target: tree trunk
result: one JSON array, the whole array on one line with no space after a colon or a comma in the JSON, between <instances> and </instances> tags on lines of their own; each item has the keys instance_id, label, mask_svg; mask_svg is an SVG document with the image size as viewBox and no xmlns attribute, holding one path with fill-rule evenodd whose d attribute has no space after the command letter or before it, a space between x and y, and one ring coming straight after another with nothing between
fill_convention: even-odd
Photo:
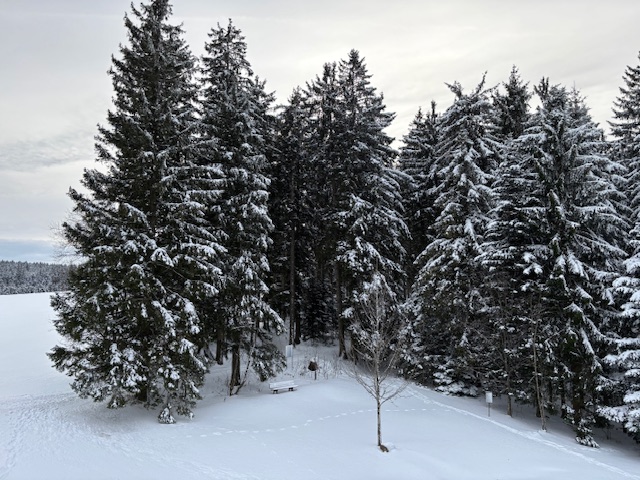
<instances>
[{"instance_id":1,"label":"tree trunk","mask_svg":"<svg viewBox=\"0 0 640 480\"><path fill-rule=\"evenodd\" d=\"M223 365L225 352L224 345L224 328L220 325L217 332L216 352L216 356L215 360L218 365Z\"/></svg>"},{"instance_id":2,"label":"tree trunk","mask_svg":"<svg viewBox=\"0 0 640 480\"><path fill-rule=\"evenodd\" d=\"M571 388L571 405L573 412L572 421L577 439L583 441L590 437L589 430L584 421L586 405L585 404L585 391L581 376L585 375L578 366L574 364L573 366L573 372Z\"/></svg>"},{"instance_id":3,"label":"tree trunk","mask_svg":"<svg viewBox=\"0 0 640 480\"><path fill-rule=\"evenodd\" d=\"M238 345L233 345L232 350L232 358L231 373L229 385L229 394L232 395L234 394L234 390L236 386L240 385L241 381L240 362L240 349Z\"/></svg>"},{"instance_id":4,"label":"tree trunk","mask_svg":"<svg viewBox=\"0 0 640 480\"><path fill-rule=\"evenodd\" d=\"M290 263L289 268L289 280L290 302L289 308L290 322L290 345L296 345L300 344L300 321L296 313L295 303L296 299L296 253L297 229L298 215L296 214L291 231L289 259ZM299 173L297 170L297 163L294 163L294 170L290 177L290 183L289 200L291 205L297 210L297 204L296 197L297 189L296 180Z\"/></svg>"},{"instance_id":5,"label":"tree trunk","mask_svg":"<svg viewBox=\"0 0 640 480\"><path fill-rule=\"evenodd\" d=\"M382 443L381 426L381 403L379 397L377 400L376 398L377 404L377 444L380 449L383 450L383 447L386 448Z\"/></svg>"},{"instance_id":6,"label":"tree trunk","mask_svg":"<svg viewBox=\"0 0 640 480\"><path fill-rule=\"evenodd\" d=\"M341 356L345 359L347 359L346 345L345 340L345 327L344 318L342 315L342 281L339 264L336 268L336 307L338 330L339 352L339 356Z\"/></svg>"},{"instance_id":7,"label":"tree trunk","mask_svg":"<svg viewBox=\"0 0 640 480\"><path fill-rule=\"evenodd\" d=\"M537 351L537 336L539 319L536 319L533 336L533 352L534 372L536 395L536 401L538 405L537 414L541 419L541 427L543 431L547 430L545 409L544 408L544 394L542 390L542 384L541 375L539 371L539 365Z\"/></svg>"},{"instance_id":8,"label":"tree trunk","mask_svg":"<svg viewBox=\"0 0 640 480\"><path fill-rule=\"evenodd\" d=\"M513 416L512 399L512 394L511 375L512 371L510 362L508 354L506 353L508 344L508 337L505 329L502 334L501 339L502 361L503 359L504 370L506 377L505 384L507 396L507 415L511 417Z\"/></svg>"},{"instance_id":9,"label":"tree trunk","mask_svg":"<svg viewBox=\"0 0 640 480\"><path fill-rule=\"evenodd\" d=\"M296 241L295 226L291 233L289 259L289 306L290 328L290 336L289 343L292 345L296 345L300 344L300 323L296 313L296 281L295 283L296 271L295 244Z\"/></svg>"},{"instance_id":10,"label":"tree trunk","mask_svg":"<svg viewBox=\"0 0 640 480\"><path fill-rule=\"evenodd\" d=\"M300 344L301 342L301 321L300 314L296 314L295 323L295 332L294 343L296 344Z\"/></svg>"}]
</instances>

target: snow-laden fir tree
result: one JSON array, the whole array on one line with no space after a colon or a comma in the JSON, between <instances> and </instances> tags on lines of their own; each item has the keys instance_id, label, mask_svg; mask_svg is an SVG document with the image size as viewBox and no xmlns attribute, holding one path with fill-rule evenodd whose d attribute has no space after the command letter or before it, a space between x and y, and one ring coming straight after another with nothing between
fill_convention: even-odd
<instances>
[{"instance_id":1,"label":"snow-laden fir tree","mask_svg":"<svg viewBox=\"0 0 640 480\"><path fill-rule=\"evenodd\" d=\"M627 210L631 230L629 234L628 257L624 263L624 270L614 284L616 294L620 299L622 308L618 320L616 346L615 351L606 357L607 362L618 374L613 376L611 388L613 392L610 405L601 409L601 413L611 420L622 422L626 431L636 438L640 438L640 268L640 103L640 65L633 67L628 65L623 77L624 86L620 88L620 94L613 105L614 120L611 124L615 158L626 167L625 182L621 182L627 196Z\"/></svg>"},{"instance_id":2,"label":"snow-laden fir tree","mask_svg":"<svg viewBox=\"0 0 640 480\"><path fill-rule=\"evenodd\" d=\"M277 305L289 320L289 343L295 345L301 342L302 337L316 339L324 337L327 333L327 324L317 312L308 312L308 299L312 293L315 274L314 265L313 246L317 238L317 222L314 222L315 210L310 194L317 181L312 172L307 139L309 133L307 109L305 105L305 94L297 87L289 99L289 104L282 108L277 121L275 140L275 151L271 163L271 186L269 202L270 213L275 226L273 237L274 244L271 250L272 283Z\"/></svg>"},{"instance_id":3,"label":"snow-laden fir tree","mask_svg":"<svg viewBox=\"0 0 640 480\"><path fill-rule=\"evenodd\" d=\"M333 165L339 165L338 128L340 119L338 106L339 90L335 63L326 63L321 74L308 84L302 93L306 120L303 148L308 156L309 174L310 181L305 185L305 195L313 208L304 229L311 233L308 244L311 254L311 258L308 267L310 275L307 296L302 309L305 313L305 322L301 327L309 336L318 337L330 332L339 339L341 355L344 351L344 323L338 313L337 305L342 303L342 292L336 288L335 259L336 239L337 235L334 227L329 220L335 207L337 177L333 171Z\"/></svg>"},{"instance_id":4,"label":"snow-laden fir tree","mask_svg":"<svg viewBox=\"0 0 640 480\"><path fill-rule=\"evenodd\" d=\"M404 272L405 244L410 235L402 214L401 184L408 180L396 170L393 165L397 152L390 147L392 140L384 131L390 124L395 115L386 112L382 97L371 84L366 64L357 51L352 49L347 60L342 60L338 66L338 78L341 90L341 119L343 128L339 140L345 147L345 156L336 173L341 174L342 189L337 200L337 210L334 214L335 223L343 234L338 241L337 252L338 269L343 271L350 304L357 311L359 303L355 301L363 295L364 285L370 285L374 274L382 277L381 285L387 285L389 289L388 296L393 297L404 293Z\"/></svg>"},{"instance_id":5,"label":"snow-laden fir tree","mask_svg":"<svg viewBox=\"0 0 640 480\"><path fill-rule=\"evenodd\" d=\"M430 113L424 114L420 109L411 123L407 134L403 139L403 144L400 149L398 164L400 170L408 176L410 181L403 184L403 199L404 213L411 236L408 247L406 267L409 283L415 275L413 262L428 242L428 233L431 225L435 219L433 207L433 199L429 195L435 185L435 172L433 166L438 138L438 117L435 110L436 104L432 100Z\"/></svg>"},{"instance_id":6,"label":"snow-laden fir tree","mask_svg":"<svg viewBox=\"0 0 640 480\"><path fill-rule=\"evenodd\" d=\"M495 355L489 365L493 372L490 383L494 392L507 395L508 414L511 414L512 398L527 402L537 402L540 397L539 384L531 379L535 376L542 377L541 365L547 365L544 345L537 344L534 338L543 339L540 329L540 304L544 288L543 261L548 258L547 233L543 205L542 184L515 143L508 146L496 173L494 188L497 198L496 205L490 213L491 220L487 227L483 252L479 258L486 270L485 291L490 303L490 339Z\"/></svg>"},{"instance_id":7,"label":"snow-laden fir tree","mask_svg":"<svg viewBox=\"0 0 640 480\"><path fill-rule=\"evenodd\" d=\"M340 354L347 356L345 340L354 297L361 293L362 282L369 281L376 268L393 288L402 290L404 274L402 264L408 230L402 216L401 183L408 178L392 166L397 152L390 146L392 140L384 131L394 117L386 111L382 97L371 84L365 62L354 49L347 59L336 63L325 64L322 75L306 86L305 103L309 111L308 124L309 130L305 140L314 180L308 187L309 199L315 208L312 220L317 236L313 249L316 275L311 290L321 297L309 298L323 315L331 311L335 312Z\"/></svg>"},{"instance_id":8,"label":"snow-laden fir tree","mask_svg":"<svg viewBox=\"0 0 640 480\"><path fill-rule=\"evenodd\" d=\"M234 395L242 385L241 360L245 354L247 363L263 380L275 374L284 364L284 358L272 343L271 332L280 332L284 323L267 301L269 266L267 255L273 225L268 212L269 179L267 175L269 149L273 126L268 112L273 97L265 92L264 83L255 76L246 57L246 42L239 29L229 21L228 26L212 28L205 46L206 52L203 58L201 107L202 111L201 141L207 156L219 169L221 174L220 223L225 235L221 242L225 249L223 260L225 282L216 305L212 329L216 331L218 363L230 352L232 360L229 392Z\"/></svg>"},{"instance_id":9,"label":"snow-laden fir tree","mask_svg":"<svg viewBox=\"0 0 640 480\"><path fill-rule=\"evenodd\" d=\"M605 364L611 367L613 371L609 374L610 382L606 390L609 395L608 404L601 407L598 413L602 415L609 420L622 423L625 431L636 439L640 439L640 248L640 244L636 238L632 238L631 243L635 249L634 253L624 261L624 272L614 282L614 292L621 300L621 311L617 320L615 346L612 352L604 358Z\"/></svg>"},{"instance_id":10,"label":"snow-laden fir tree","mask_svg":"<svg viewBox=\"0 0 640 480\"><path fill-rule=\"evenodd\" d=\"M355 300L362 295L365 282L370 282L375 272L386 280L381 284L391 287L390 296L403 291L405 244L408 233L402 214L401 184L403 177L393 166L396 153L390 146L392 139L383 131L392 121L394 115L386 112L382 97L370 83L370 77L364 59L353 49L347 59L339 62L337 72L339 89L338 106L338 128L336 136L338 150L333 158L337 163L330 164L331 181L334 186L333 210L329 219L334 228L336 239L335 264L338 290L345 289L345 304L338 303L338 312L344 326L359 305ZM341 329L338 335L343 336L345 330Z\"/></svg>"},{"instance_id":11,"label":"snow-laden fir tree","mask_svg":"<svg viewBox=\"0 0 640 480\"><path fill-rule=\"evenodd\" d=\"M496 91L493 96L493 101L498 129L498 133L505 139L514 139L519 137L523 133L529 117L529 102L532 96L527 83L523 82L517 68L513 65L508 81L501 84L504 92Z\"/></svg>"},{"instance_id":12,"label":"snow-laden fir tree","mask_svg":"<svg viewBox=\"0 0 640 480\"><path fill-rule=\"evenodd\" d=\"M190 181L203 173L194 163L193 139L196 122L194 111L196 92L193 80L195 62L184 41L182 28L169 24L171 9L168 0L155 0L132 9L132 15L124 17L129 43L120 47L120 58L114 58L110 73L115 93L106 126L100 126L96 146L98 160L105 168L85 171L82 182L89 193L85 194L72 189L69 194L75 204L75 220L63 225L64 236L83 261L71 274L69 291L53 297L52 304L58 315L54 325L65 341L49 354L58 369L73 377L72 387L80 396L108 402L110 409L139 402L149 407L161 404L160 422L174 423L173 408L180 414L190 415L208 366L198 352L206 346L202 318L196 306L212 301L216 297L220 279L218 234L209 228L205 214L216 194L207 183L195 185Z\"/></svg>"},{"instance_id":13,"label":"snow-laden fir tree","mask_svg":"<svg viewBox=\"0 0 640 480\"><path fill-rule=\"evenodd\" d=\"M415 343L408 354L411 362L428 377L433 377L438 388L451 393L474 394L480 383L480 372L485 362L481 357L488 354L486 341L487 329L486 313L487 301L482 292L484 276L478 257L481 253L490 210L495 202L495 195L492 189L493 171L498 160L502 147L493 134L492 106L483 80L474 90L466 95L458 82L448 86L456 96L454 104L442 114L439 124L440 140L437 147L434 167L437 179L429 195L433 196L436 217L431 233L433 239L424 249L417 260L419 270L412 286L408 304L413 316L411 328Z\"/></svg>"},{"instance_id":14,"label":"snow-laden fir tree","mask_svg":"<svg viewBox=\"0 0 640 480\"><path fill-rule=\"evenodd\" d=\"M612 299L609 288L624 254L621 247L627 225L616 207L623 198L614 185L614 177L621 169L608 156L603 132L592 121L582 98L577 91L549 85L544 79L534 90L542 102L531 124L520 140L525 162L533 167L541 183L542 210L537 218L545 218L541 240L547 246L547 253L541 252L536 260L542 269L543 280L541 332L549 351L549 362L554 365L553 377L548 379L561 405L563 416L575 429L577 442L587 445L595 445L591 433L595 414L600 402L598 390L606 385L601 361L613 314Z\"/></svg>"},{"instance_id":15,"label":"snow-laden fir tree","mask_svg":"<svg viewBox=\"0 0 640 480\"><path fill-rule=\"evenodd\" d=\"M616 160L623 164L627 169L624 189L629 202L631 223L635 225L638 220L640 212L640 64L634 67L627 66L623 78L624 86L620 88L620 93L614 102L613 114L615 119L610 123L611 134L614 138L613 149Z\"/></svg>"},{"instance_id":16,"label":"snow-laden fir tree","mask_svg":"<svg viewBox=\"0 0 640 480\"><path fill-rule=\"evenodd\" d=\"M489 329L489 339L494 355L488 365L487 386L494 392L507 395L507 414L512 413L512 399L529 400L532 371L530 359L532 353L529 327L536 324L532 317L540 300L540 288L536 280L541 271L538 261L540 250L546 250L540 239L540 184L536 175L523 160L516 146L528 118L528 104L531 94L514 67L507 83L502 83L505 93L495 92L492 97L499 134L505 144L505 149L495 173L494 189L496 196L494 207L489 213L490 220L487 226L483 251L479 258L486 270L485 293L490 302Z\"/></svg>"}]
</instances>

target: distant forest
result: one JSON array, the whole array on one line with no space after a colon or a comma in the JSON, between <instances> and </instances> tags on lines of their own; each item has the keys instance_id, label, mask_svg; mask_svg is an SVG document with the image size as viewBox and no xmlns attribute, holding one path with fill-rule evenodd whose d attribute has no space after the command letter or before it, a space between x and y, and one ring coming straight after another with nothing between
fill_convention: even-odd
<instances>
[{"instance_id":1,"label":"distant forest","mask_svg":"<svg viewBox=\"0 0 640 480\"><path fill-rule=\"evenodd\" d=\"M9 294L19 294L63 291L67 289L67 283L70 266L57 264L4 261L0 260L0 294L4 295Z\"/></svg>"}]
</instances>

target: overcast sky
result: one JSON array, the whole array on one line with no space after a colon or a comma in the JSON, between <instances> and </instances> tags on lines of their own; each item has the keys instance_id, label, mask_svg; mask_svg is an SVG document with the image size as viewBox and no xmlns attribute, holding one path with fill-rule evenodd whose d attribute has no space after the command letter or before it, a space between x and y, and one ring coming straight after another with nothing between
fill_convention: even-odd
<instances>
[{"instance_id":1,"label":"overcast sky","mask_svg":"<svg viewBox=\"0 0 640 480\"><path fill-rule=\"evenodd\" d=\"M201 55L208 31L218 23L225 25L230 17L247 38L249 60L256 74L267 81L267 90L274 91L279 102L285 102L292 90L319 75L325 62L343 59L353 47L365 57L373 84L384 96L388 110L398 115L389 133L400 140L420 105L427 108L433 98L442 111L454 100L445 83L460 81L467 91L475 87L486 70L488 87L506 81L512 66L516 65L524 79L534 85L545 75L551 82L577 87L586 98L594 119L606 129L626 65L638 65L640 5L639 0L357 0L174 0L174 23L183 23L187 40L195 54ZM83 169L95 166L93 143L97 123L104 123L112 92L107 71L120 43L127 41L122 17L130 8L130 0L0 0L0 260L54 261L55 228L68 217L72 205L65 194L70 186L78 187Z\"/></svg>"}]
</instances>

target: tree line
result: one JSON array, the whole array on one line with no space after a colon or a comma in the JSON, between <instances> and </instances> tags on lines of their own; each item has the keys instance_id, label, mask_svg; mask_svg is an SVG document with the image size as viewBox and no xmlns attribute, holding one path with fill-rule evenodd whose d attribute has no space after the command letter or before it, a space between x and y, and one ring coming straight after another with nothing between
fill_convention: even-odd
<instances>
[{"instance_id":1,"label":"tree line","mask_svg":"<svg viewBox=\"0 0 640 480\"><path fill-rule=\"evenodd\" d=\"M160 422L174 423L174 413L191 415L208 370L231 359L229 394L238 393L250 368L263 380L276 374L285 363L272 338L285 332L294 346L304 340L335 341L345 359L356 353L369 297L385 296L385 322L393 322L398 337L388 348L402 355L402 373L448 393L470 395L488 389L510 400L533 404L542 420L555 411L574 427L579 443L595 445L590 432L600 422L622 422L629 434L638 434L638 245L638 186L640 68L628 67L614 110L611 141L594 122L580 93L544 79L531 88L515 67L506 83L488 88L483 79L469 92L456 82L449 85L454 102L440 113L433 102L428 111L419 110L397 152L385 130L395 118L373 86L364 59L353 49L345 59L325 64L318 76L293 91L286 105L278 106L248 62L243 34L232 22L211 29L203 57L195 59L184 40L182 28L171 24L171 6L167 0L152 0L124 17L129 41L112 61L113 105L96 139L97 160L108 168L85 171L82 182L90 194L70 190L76 219L63 225L66 241L85 259L69 276L70 291L54 295L55 326L68 342L49 353L56 367L73 377L73 390L115 408L134 403L160 408ZM540 106L529 107L534 95Z\"/></svg>"},{"instance_id":2,"label":"tree line","mask_svg":"<svg viewBox=\"0 0 640 480\"><path fill-rule=\"evenodd\" d=\"M67 278L70 267L68 265L52 264L40 262L33 262L11 261L0 260L0 295L13 294L26 294L33 293L54 292L66 290L67 286Z\"/></svg>"}]
</instances>

